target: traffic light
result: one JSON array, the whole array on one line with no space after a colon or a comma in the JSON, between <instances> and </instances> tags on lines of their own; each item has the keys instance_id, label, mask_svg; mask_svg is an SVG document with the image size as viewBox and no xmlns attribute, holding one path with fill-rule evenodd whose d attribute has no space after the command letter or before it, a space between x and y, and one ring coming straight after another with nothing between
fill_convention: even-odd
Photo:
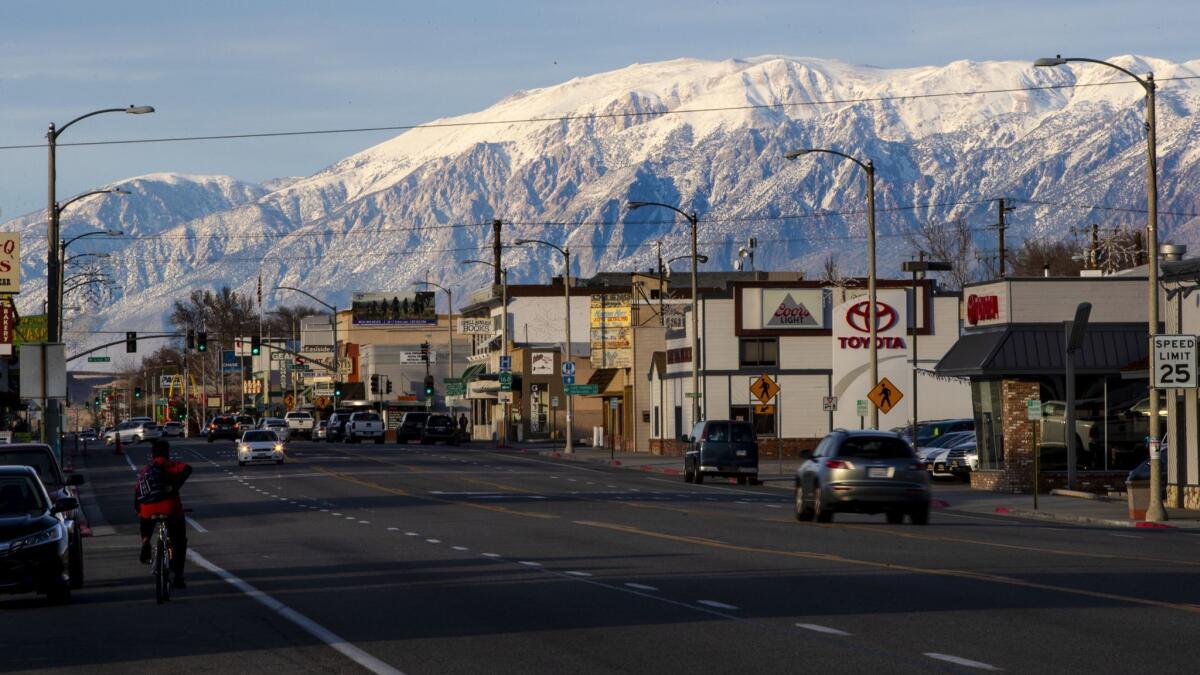
<instances>
[{"instance_id":1,"label":"traffic light","mask_svg":"<svg viewBox=\"0 0 1200 675\"><path fill-rule=\"evenodd\" d=\"M342 395L342 382L335 382L334 387L334 394L335 398L340 398Z\"/></svg>"},{"instance_id":2,"label":"traffic light","mask_svg":"<svg viewBox=\"0 0 1200 675\"><path fill-rule=\"evenodd\" d=\"M386 383L386 394L392 394L393 392L393 387L390 378L387 378Z\"/></svg>"},{"instance_id":3,"label":"traffic light","mask_svg":"<svg viewBox=\"0 0 1200 675\"><path fill-rule=\"evenodd\" d=\"M426 375L424 379L424 390L426 396L432 396L434 392L434 377L431 375Z\"/></svg>"},{"instance_id":4,"label":"traffic light","mask_svg":"<svg viewBox=\"0 0 1200 675\"><path fill-rule=\"evenodd\" d=\"M198 352L203 353L207 351L207 332L202 331L197 334L196 348Z\"/></svg>"},{"instance_id":5,"label":"traffic light","mask_svg":"<svg viewBox=\"0 0 1200 675\"><path fill-rule=\"evenodd\" d=\"M251 355L256 356L260 355L261 351L261 337L257 336L251 336Z\"/></svg>"},{"instance_id":6,"label":"traffic light","mask_svg":"<svg viewBox=\"0 0 1200 675\"><path fill-rule=\"evenodd\" d=\"M127 353L136 353L137 349L137 333L132 331L126 332L126 349Z\"/></svg>"},{"instance_id":7,"label":"traffic light","mask_svg":"<svg viewBox=\"0 0 1200 675\"><path fill-rule=\"evenodd\" d=\"M189 351L195 349L196 335L195 331L192 329L188 329L186 335L186 350Z\"/></svg>"},{"instance_id":8,"label":"traffic light","mask_svg":"<svg viewBox=\"0 0 1200 675\"><path fill-rule=\"evenodd\" d=\"M99 408L101 404L100 396L96 396L94 400L94 407Z\"/></svg>"},{"instance_id":9,"label":"traffic light","mask_svg":"<svg viewBox=\"0 0 1200 675\"><path fill-rule=\"evenodd\" d=\"M428 363L429 359L430 343L428 342L423 342L421 345L421 355L424 362Z\"/></svg>"},{"instance_id":10,"label":"traffic light","mask_svg":"<svg viewBox=\"0 0 1200 675\"><path fill-rule=\"evenodd\" d=\"M379 374L372 374L370 377L370 393L375 394L379 393Z\"/></svg>"},{"instance_id":11,"label":"traffic light","mask_svg":"<svg viewBox=\"0 0 1200 675\"><path fill-rule=\"evenodd\" d=\"M142 389L140 386L134 388L134 392L133 394L135 399L140 399L142 396Z\"/></svg>"}]
</instances>

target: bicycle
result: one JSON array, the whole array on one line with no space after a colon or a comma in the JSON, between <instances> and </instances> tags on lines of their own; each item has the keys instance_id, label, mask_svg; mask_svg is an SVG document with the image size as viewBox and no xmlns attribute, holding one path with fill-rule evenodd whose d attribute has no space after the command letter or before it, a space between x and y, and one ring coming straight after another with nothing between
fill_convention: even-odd
<instances>
[{"instance_id":1,"label":"bicycle","mask_svg":"<svg viewBox=\"0 0 1200 675\"><path fill-rule=\"evenodd\" d=\"M152 549L151 572L155 579L155 588L156 604L162 604L170 600L171 582L171 559L174 553L166 523L168 516L164 515L156 515L151 518L155 521L155 533L152 539Z\"/></svg>"}]
</instances>

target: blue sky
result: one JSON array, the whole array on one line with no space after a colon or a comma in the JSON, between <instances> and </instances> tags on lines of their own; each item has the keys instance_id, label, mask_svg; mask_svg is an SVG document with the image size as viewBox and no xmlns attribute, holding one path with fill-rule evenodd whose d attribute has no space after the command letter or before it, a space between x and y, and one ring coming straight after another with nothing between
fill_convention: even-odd
<instances>
[{"instance_id":1,"label":"blue sky","mask_svg":"<svg viewBox=\"0 0 1200 675\"><path fill-rule=\"evenodd\" d=\"M1200 58L1195 38L1200 2L1027 1L829 2L754 0L743 2L708 1L508 2L464 0L454 3L270 0L102 3L67 0L52 4L10 0L0 4L0 145L42 143L48 122L62 123L90 109L131 104L153 104L160 112L146 116L107 115L84 121L61 138L69 141L406 124L481 109L516 90L554 84L577 76L682 56L719 59L767 54L828 57L885 67L940 64L959 59L1028 59L1055 53L1099 57L1135 52L1180 61ZM61 149L59 155L59 196L64 197L117 179L156 171L225 174L249 180L308 174L393 134L374 134ZM0 151L0 221L45 206L45 150Z\"/></svg>"}]
</instances>

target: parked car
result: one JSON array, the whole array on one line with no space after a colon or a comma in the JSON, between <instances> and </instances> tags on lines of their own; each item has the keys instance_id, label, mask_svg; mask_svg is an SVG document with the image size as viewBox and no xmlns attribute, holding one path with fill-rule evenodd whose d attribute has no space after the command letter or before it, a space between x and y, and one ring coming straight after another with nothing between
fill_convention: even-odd
<instances>
[{"instance_id":1,"label":"parked car","mask_svg":"<svg viewBox=\"0 0 1200 675\"><path fill-rule=\"evenodd\" d=\"M70 601L72 585L70 570L72 541L64 515L79 508L75 497L62 497L57 500L52 499L33 468L26 466L0 466L0 592L16 593L35 592L46 595L52 603L64 604Z\"/></svg>"},{"instance_id":2,"label":"parked car","mask_svg":"<svg viewBox=\"0 0 1200 675\"><path fill-rule=\"evenodd\" d=\"M397 443L407 443L414 440L420 442L424 429L425 423L430 414L425 412L405 412L400 421L397 431Z\"/></svg>"},{"instance_id":3,"label":"parked car","mask_svg":"<svg viewBox=\"0 0 1200 675\"><path fill-rule=\"evenodd\" d=\"M834 512L886 513L888 523L899 524L907 514L914 524L927 525L930 505L930 479L922 463L917 460L909 444L897 434L872 430L852 431L838 429L826 436L814 451L801 451L801 457L806 460L795 474L795 511L798 521L832 522Z\"/></svg>"},{"instance_id":4,"label":"parked car","mask_svg":"<svg viewBox=\"0 0 1200 675\"><path fill-rule=\"evenodd\" d=\"M162 430L152 422L132 420L119 424L116 428L105 435L104 441L106 446L115 445L118 435L122 443L137 443L162 437Z\"/></svg>"},{"instance_id":5,"label":"parked car","mask_svg":"<svg viewBox=\"0 0 1200 675\"><path fill-rule=\"evenodd\" d=\"M287 422L283 418L265 417L260 419L256 428L274 431L282 443L290 439L290 430Z\"/></svg>"},{"instance_id":6,"label":"parked car","mask_svg":"<svg viewBox=\"0 0 1200 675\"><path fill-rule=\"evenodd\" d=\"M290 411L285 414L284 418L290 431L289 435L292 436L312 438L314 430L314 419L311 413L306 411Z\"/></svg>"},{"instance_id":7,"label":"parked car","mask_svg":"<svg viewBox=\"0 0 1200 675\"><path fill-rule=\"evenodd\" d=\"M924 445L915 448L915 453L917 457L929 465L931 455L940 454L940 451L955 444L963 442L968 439L975 439L975 431L959 431L957 432L949 432L929 441Z\"/></svg>"},{"instance_id":8,"label":"parked car","mask_svg":"<svg viewBox=\"0 0 1200 675\"><path fill-rule=\"evenodd\" d=\"M912 427L907 425L891 430L898 433L907 441L916 448L925 447L931 447L933 442L946 434L970 431L974 431L975 423L973 418L951 418L953 419L933 420L917 423L917 436L915 443L911 437Z\"/></svg>"},{"instance_id":9,"label":"parked car","mask_svg":"<svg viewBox=\"0 0 1200 675\"><path fill-rule=\"evenodd\" d=\"M313 440L324 440L326 437L326 433L328 421L326 420L322 420L317 422L313 430L312 435Z\"/></svg>"},{"instance_id":10,"label":"parked car","mask_svg":"<svg viewBox=\"0 0 1200 675\"><path fill-rule=\"evenodd\" d=\"M52 502L65 498L79 499L76 487L85 483L84 477L79 474L65 475L49 445L37 443L0 445L0 466L27 466L33 469L49 495ZM69 564L69 570L73 588L79 588L83 585L84 573L81 521L81 513L77 508L62 513L71 541L72 552Z\"/></svg>"},{"instance_id":11,"label":"parked car","mask_svg":"<svg viewBox=\"0 0 1200 675\"><path fill-rule=\"evenodd\" d=\"M724 420L706 420L695 424L690 435L683 439L687 444L684 457L684 478L686 482L703 483L706 476L735 476L739 484L757 483L758 467L758 446L753 426L748 422Z\"/></svg>"},{"instance_id":12,"label":"parked car","mask_svg":"<svg viewBox=\"0 0 1200 675\"><path fill-rule=\"evenodd\" d=\"M209 422L207 437L209 443L219 439L237 440L240 436L239 435L237 419L233 416L229 415L217 415Z\"/></svg>"},{"instance_id":13,"label":"parked car","mask_svg":"<svg viewBox=\"0 0 1200 675\"><path fill-rule=\"evenodd\" d=\"M377 444L382 444L384 440L384 429L382 420L379 414L375 412L356 412L351 414L345 426L343 433L348 443L356 443L365 439L372 439Z\"/></svg>"},{"instance_id":14,"label":"parked car","mask_svg":"<svg viewBox=\"0 0 1200 675\"><path fill-rule=\"evenodd\" d=\"M450 445L458 445L458 428L453 418L445 414L430 414L426 419L420 440L421 444L435 444L440 441Z\"/></svg>"},{"instance_id":15,"label":"parked car","mask_svg":"<svg viewBox=\"0 0 1200 675\"><path fill-rule=\"evenodd\" d=\"M184 428L182 422L178 421L169 421L161 426L163 437L181 438L184 434Z\"/></svg>"},{"instance_id":16,"label":"parked car","mask_svg":"<svg viewBox=\"0 0 1200 675\"><path fill-rule=\"evenodd\" d=\"M266 429L252 429L244 432L238 442L237 451L238 463L241 467L251 462L272 461L278 464L284 464L284 447L283 442L274 430Z\"/></svg>"}]
</instances>

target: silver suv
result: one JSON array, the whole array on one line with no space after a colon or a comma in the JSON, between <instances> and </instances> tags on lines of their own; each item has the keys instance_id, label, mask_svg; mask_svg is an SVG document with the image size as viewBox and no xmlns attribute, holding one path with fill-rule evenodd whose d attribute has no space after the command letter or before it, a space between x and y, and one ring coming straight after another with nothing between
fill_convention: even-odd
<instances>
[{"instance_id":1,"label":"silver suv","mask_svg":"<svg viewBox=\"0 0 1200 675\"><path fill-rule=\"evenodd\" d=\"M930 503L930 480L923 464L917 459L908 443L899 434L874 430L852 431L838 429L826 436L814 451L801 451L801 458L807 460L797 471L795 478L795 511L798 521L832 522L834 511L875 514L884 512L889 523L900 524L906 514L914 524L923 525L928 523Z\"/></svg>"},{"instance_id":2,"label":"silver suv","mask_svg":"<svg viewBox=\"0 0 1200 675\"><path fill-rule=\"evenodd\" d=\"M131 420L120 424L114 429L105 434L104 441L106 446L111 446L115 444L118 434L122 443L136 443L146 440L158 439L163 435L160 428L152 422Z\"/></svg>"}]
</instances>

